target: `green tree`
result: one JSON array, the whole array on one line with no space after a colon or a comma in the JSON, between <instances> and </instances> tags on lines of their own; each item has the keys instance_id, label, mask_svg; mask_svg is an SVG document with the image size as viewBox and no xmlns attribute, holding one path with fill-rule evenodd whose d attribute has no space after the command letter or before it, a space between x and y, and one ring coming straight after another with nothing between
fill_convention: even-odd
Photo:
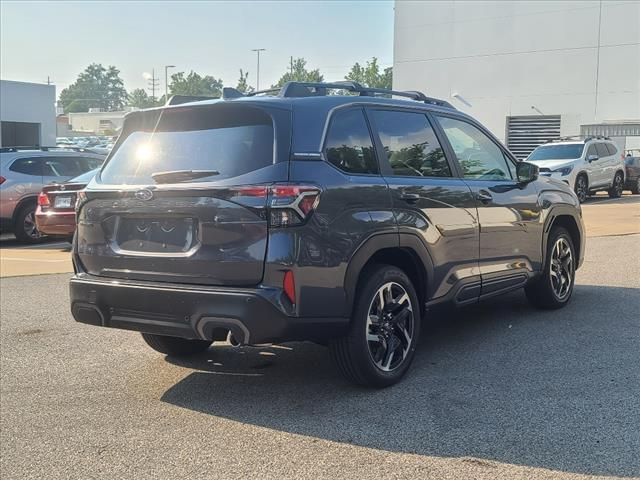
<instances>
[{"instance_id":1,"label":"green tree","mask_svg":"<svg viewBox=\"0 0 640 480\"><path fill-rule=\"evenodd\" d=\"M162 99L157 100L154 102L153 98L149 96L145 89L140 88L132 91L128 96L128 105L132 107L143 108L149 108L157 106L162 105Z\"/></svg>"},{"instance_id":2,"label":"green tree","mask_svg":"<svg viewBox=\"0 0 640 480\"><path fill-rule=\"evenodd\" d=\"M320 74L319 69L311 70L307 70L306 66L307 62L304 58L298 58L293 60L291 69L280 78L280 79L272 88L282 87L286 83L290 81L311 82L322 82L325 78Z\"/></svg>"},{"instance_id":3,"label":"green tree","mask_svg":"<svg viewBox=\"0 0 640 480\"><path fill-rule=\"evenodd\" d=\"M184 72L179 72L171 76L171 81L169 88L171 95L184 95L201 96L220 97L222 91L223 83L221 79L217 79L210 75L201 76L192 70L187 76Z\"/></svg>"},{"instance_id":4,"label":"green tree","mask_svg":"<svg viewBox=\"0 0 640 480\"><path fill-rule=\"evenodd\" d=\"M241 92L246 93L252 92L254 90L253 87L249 86L248 83L248 78L249 72L244 72L241 68L240 71L240 77L238 81L236 89Z\"/></svg>"},{"instance_id":5,"label":"green tree","mask_svg":"<svg viewBox=\"0 0 640 480\"><path fill-rule=\"evenodd\" d=\"M61 104L66 112L86 112L90 108L100 108L107 111L121 110L127 102L127 94L122 80L119 76L120 72L114 65L106 68L102 65L93 63L81 72L75 82L61 91L59 99Z\"/></svg>"},{"instance_id":6,"label":"green tree","mask_svg":"<svg viewBox=\"0 0 640 480\"><path fill-rule=\"evenodd\" d=\"M363 66L356 62L345 77L345 80L355 81L365 86L373 88L379 88L392 89L392 67L385 68L381 73L377 58L373 57L371 60L366 62L366 66Z\"/></svg>"}]
</instances>

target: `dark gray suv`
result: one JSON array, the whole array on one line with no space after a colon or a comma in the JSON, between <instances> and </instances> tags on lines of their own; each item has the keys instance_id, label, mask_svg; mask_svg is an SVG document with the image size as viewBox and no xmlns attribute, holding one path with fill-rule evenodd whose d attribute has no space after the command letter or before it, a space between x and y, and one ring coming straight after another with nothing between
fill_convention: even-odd
<instances>
[{"instance_id":1,"label":"dark gray suv","mask_svg":"<svg viewBox=\"0 0 640 480\"><path fill-rule=\"evenodd\" d=\"M329 345L341 373L356 383L379 387L396 383L411 365L422 323L432 306L445 302L463 305L523 287L534 306L559 309L571 298L576 270L584 259L585 238L578 199L565 183L538 176L536 166L515 160L508 150L476 121L445 102L414 92L396 92L366 88L352 82L321 84L291 82L280 89L245 95L227 88L221 100L192 101L128 114L118 141L101 171L79 196L77 210L78 228L73 250L75 273L70 285L72 313L77 322L140 331L151 348L169 355L186 355L207 349L213 341L227 339L236 346L307 339Z\"/></svg>"}]
</instances>

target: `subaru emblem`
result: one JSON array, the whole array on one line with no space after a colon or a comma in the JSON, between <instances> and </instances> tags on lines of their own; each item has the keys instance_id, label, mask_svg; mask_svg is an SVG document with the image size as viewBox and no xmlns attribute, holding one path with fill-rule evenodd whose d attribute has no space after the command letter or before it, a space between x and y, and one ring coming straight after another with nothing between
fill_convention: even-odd
<instances>
[{"instance_id":1,"label":"subaru emblem","mask_svg":"<svg viewBox=\"0 0 640 480\"><path fill-rule=\"evenodd\" d=\"M153 193L151 190L147 189L143 189L136 192L135 193L135 198L142 200L147 201L153 198Z\"/></svg>"}]
</instances>

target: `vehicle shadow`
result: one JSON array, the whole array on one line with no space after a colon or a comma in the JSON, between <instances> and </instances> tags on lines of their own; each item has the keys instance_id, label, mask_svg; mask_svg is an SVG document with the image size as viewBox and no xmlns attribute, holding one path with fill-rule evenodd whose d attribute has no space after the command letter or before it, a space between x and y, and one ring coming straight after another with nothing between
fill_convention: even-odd
<instances>
[{"instance_id":1,"label":"vehicle shadow","mask_svg":"<svg viewBox=\"0 0 640 480\"><path fill-rule=\"evenodd\" d=\"M621 197L617 198L611 198L605 194L600 194L589 196L583 204L583 205L594 205L603 204L610 205L627 204L631 204L640 203L640 195L633 194L629 191L625 191Z\"/></svg>"},{"instance_id":2,"label":"vehicle shadow","mask_svg":"<svg viewBox=\"0 0 640 480\"><path fill-rule=\"evenodd\" d=\"M542 312L528 307L522 291L463 310L443 312L444 318L425 327L412 369L400 384L380 391L353 387L340 378L324 347L300 343L261 348L214 347L204 354L183 361L167 358L172 363L197 370L163 393L163 402L240 422L293 433L384 450L442 457L470 457L581 474L630 476L640 474L640 422L639 327L640 289L592 286L576 286L573 302L562 311Z\"/></svg>"},{"instance_id":3,"label":"vehicle shadow","mask_svg":"<svg viewBox=\"0 0 640 480\"><path fill-rule=\"evenodd\" d=\"M26 244L19 241L12 235L0 235L0 248L42 249L53 250L63 252L67 252L71 251L71 243L68 242L59 238L50 238L46 237L35 243L31 244Z\"/></svg>"}]
</instances>

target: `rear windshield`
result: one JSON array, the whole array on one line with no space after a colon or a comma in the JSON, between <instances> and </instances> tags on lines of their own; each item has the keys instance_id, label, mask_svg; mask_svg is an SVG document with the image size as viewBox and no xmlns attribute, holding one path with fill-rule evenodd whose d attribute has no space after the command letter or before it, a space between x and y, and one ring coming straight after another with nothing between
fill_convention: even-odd
<instances>
[{"instance_id":1,"label":"rear windshield","mask_svg":"<svg viewBox=\"0 0 640 480\"><path fill-rule=\"evenodd\" d=\"M559 144L557 145L539 146L531 153L527 160L530 161L557 160L574 159L581 158L585 144Z\"/></svg>"},{"instance_id":2,"label":"rear windshield","mask_svg":"<svg viewBox=\"0 0 640 480\"><path fill-rule=\"evenodd\" d=\"M96 174L99 170L100 169L95 169L87 172L83 174L73 178L67 181L66 183L82 183L87 184Z\"/></svg>"},{"instance_id":3,"label":"rear windshield","mask_svg":"<svg viewBox=\"0 0 640 480\"><path fill-rule=\"evenodd\" d=\"M271 118L268 114L256 108L233 108L188 108L172 110L147 112L138 118L132 118L125 127L129 132L114 152L99 176L102 183L111 184L154 184L153 174L181 170L203 170L212 171L212 175L191 180L200 182L235 177L274 164L274 130Z\"/></svg>"}]
</instances>

